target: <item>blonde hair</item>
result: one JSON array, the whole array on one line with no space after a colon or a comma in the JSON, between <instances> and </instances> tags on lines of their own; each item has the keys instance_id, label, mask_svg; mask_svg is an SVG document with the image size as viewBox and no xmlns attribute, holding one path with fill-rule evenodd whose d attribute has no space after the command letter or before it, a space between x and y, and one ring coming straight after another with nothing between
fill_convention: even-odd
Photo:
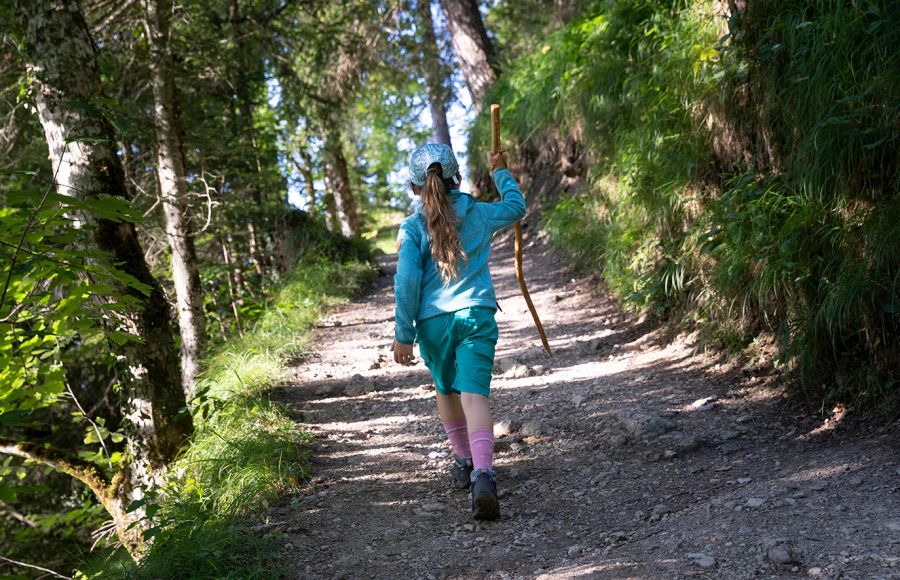
<instances>
[{"instance_id":1,"label":"blonde hair","mask_svg":"<svg viewBox=\"0 0 900 580\"><path fill-rule=\"evenodd\" d=\"M449 188L442 174L441 163L433 163L427 168L425 181L420 193L425 221L430 238L430 247L433 258L445 287L457 276L459 261L468 259L462 247L457 227L459 220L449 202Z\"/></svg>"}]
</instances>

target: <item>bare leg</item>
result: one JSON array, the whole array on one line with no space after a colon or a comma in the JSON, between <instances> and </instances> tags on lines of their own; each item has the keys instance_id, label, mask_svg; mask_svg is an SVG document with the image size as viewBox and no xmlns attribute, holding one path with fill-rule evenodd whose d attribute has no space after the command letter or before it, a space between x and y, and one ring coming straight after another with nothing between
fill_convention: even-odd
<instances>
[{"instance_id":1,"label":"bare leg","mask_svg":"<svg viewBox=\"0 0 900 580\"><path fill-rule=\"evenodd\" d=\"M461 407L464 411L468 429L470 433L481 430L493 432L493 421L488 397L481 395L469 393L464 393L457 399L461 399Z\"/></svg>"},{"instance_id":2,"label":"bare leg","mask_svg":"<svg viewBox=\"0 0 900 580\"><path fill-rule=\"evenodd\" d=\"M438 392L436 395L437 407L440 420L445 423L465 418L464 409L460 401L460 394L443 395Z\"/></svg>"}]
</instances>

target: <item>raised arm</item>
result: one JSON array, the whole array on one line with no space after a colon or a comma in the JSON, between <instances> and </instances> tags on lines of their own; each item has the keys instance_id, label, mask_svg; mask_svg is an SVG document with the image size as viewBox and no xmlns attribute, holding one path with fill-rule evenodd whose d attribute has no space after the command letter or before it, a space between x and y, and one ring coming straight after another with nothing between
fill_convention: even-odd
<instances>
[{"instance_id":1,"label":"raised arm","mask_svg":"<svg viewBox=\"0 0 900 580\"><path fill-rule=\"evenodd\" d=\"M422 268L422 258L419 248L418 237L411 224L404 222L401 226L398 236L398 258L397 269L394 279L395 303L395 340L402 344L413 344L416 334L413 322L418 311L421 288Z\"/></svg>"},{"instance_id":2,"label":"raised arm","mask_svg":"<svg viewBox=\"0 0 900 580\"><path fill-rule=\"evenodd\" d=\"M493 171L493 178L502 200L498 202L484 204L485 211L492 226L495 230L508 226L523 218L526 212L525 200L514 177L504 166Z\"/></svg>"}]
</instances>

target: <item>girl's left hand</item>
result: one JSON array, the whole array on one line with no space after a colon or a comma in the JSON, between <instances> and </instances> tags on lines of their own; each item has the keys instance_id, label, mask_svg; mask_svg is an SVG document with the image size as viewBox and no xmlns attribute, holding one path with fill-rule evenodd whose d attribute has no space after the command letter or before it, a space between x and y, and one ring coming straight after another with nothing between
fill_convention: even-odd
<instances>
[{"instance_id":1,"label":"girl's left hand","mask_svg":"<svg viewBox=\"0 0 900 580\"><path fill-rule=\"evenodd\" d=\"M413 344L404 344L400 343L395 339L392 346L392 349L394 353L394 359L396 363L406 366L416 364L413 355Z\"/></svg>"}]
</instances>

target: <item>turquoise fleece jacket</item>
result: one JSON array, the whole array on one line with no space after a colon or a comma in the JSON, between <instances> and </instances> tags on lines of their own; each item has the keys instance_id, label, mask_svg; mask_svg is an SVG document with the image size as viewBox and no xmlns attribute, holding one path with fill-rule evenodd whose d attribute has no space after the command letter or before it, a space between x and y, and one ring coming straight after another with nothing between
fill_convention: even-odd
<instances>
[{"instance_id":1,"label":"turquoise fleece jacket","mask_svg":"<svg viewBox=\"0 0 900 580\"><path fill-rule=\"evenodd\" d=\"M444 287L430 250L430 240L421 208L402 222L398 236L399 249L397 270L394 280L396 312L395 340L403 344L412 344L416 337L414 322L471 307L482 306L496 308L496 297L488 266L491 242L494 232L519 220L525 215L525 200L509 170L500 168L493 173L494 182L501 195L501 201L492 203L478 202L470 195L454 189L449 195L451 205L460 220L459 229L461 245L468 259L459 261L457 277Z\"/></svg>"}]
</instances>

